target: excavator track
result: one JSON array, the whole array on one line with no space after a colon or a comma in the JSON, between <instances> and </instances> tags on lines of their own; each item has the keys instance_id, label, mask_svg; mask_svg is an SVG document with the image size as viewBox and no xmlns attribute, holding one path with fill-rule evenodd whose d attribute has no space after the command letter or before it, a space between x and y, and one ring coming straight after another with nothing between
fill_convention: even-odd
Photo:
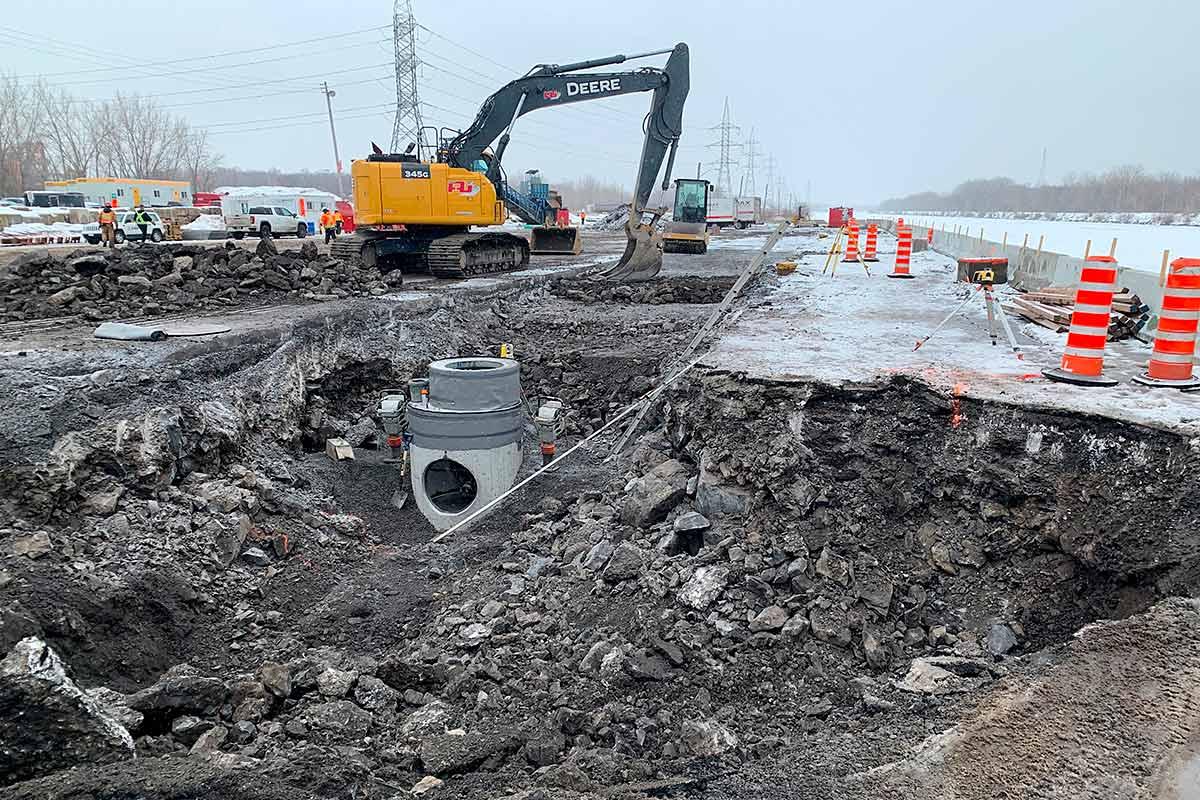
<instances>
[{"instance_id":1,"label":"excavator track","mask_svg":"<svg viewBox=\"0 0 1200 800\"><path fill-rule=\"evenodd\" d=\"M330 245L329 254L342 261L365 266L375 266L365 263L371 256L364 257L363 246L371 241L371 240L356 233L352 234L336 237Z\"/></svg>"},{"instance_id":2,"label":"excavator track","mask_svg":"<svg viewBox=\"0 0 1200 800\"><path fill-rule=\"evenodd\" d=\"M512 271L521 269L528 265L530 256L528 243L524 238L505 233L469 233L443 237L430 243L426 256L426 260L431 274L439 278L465 278Z\"/></svg>"}]
</instances>

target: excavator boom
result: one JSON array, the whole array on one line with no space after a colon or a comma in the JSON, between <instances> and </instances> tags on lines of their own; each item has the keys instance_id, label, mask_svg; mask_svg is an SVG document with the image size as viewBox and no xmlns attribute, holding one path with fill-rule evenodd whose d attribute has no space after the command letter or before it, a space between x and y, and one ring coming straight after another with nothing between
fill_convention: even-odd
<instances>
[{"instance_id":1,"label":"excavator boom","mask_svg":"<svg viewBox=\"0 0 1200 800\"><path fill-rule=\"evenodd\" d=\"M622 55L563 65L538 65L526 75L504 86L485 101L472 125L448 143L444 154L448 164L472 170L481 161L487 165L486 173L514 214L534 226L545 225L544 209L532 207L506 184L501 164L513 124L520 116L541 109L636 92L653 91L652 105L644 123L645 135L626 234L627 246L619 262L603 274L610 279L628 281L647 280L657 275L662 266L662 242L654 227L663 210L652 210L647 207L660 171L663 175L662 188L667 189L675 153L682 130L682 113L689 87L689 50L682 42L669 50L626 56ZM583 72L579 71L670 52L664 68L649 67L623 72ZM493 154L487 149L499 138Z\"/></svg>"}]
</instances>

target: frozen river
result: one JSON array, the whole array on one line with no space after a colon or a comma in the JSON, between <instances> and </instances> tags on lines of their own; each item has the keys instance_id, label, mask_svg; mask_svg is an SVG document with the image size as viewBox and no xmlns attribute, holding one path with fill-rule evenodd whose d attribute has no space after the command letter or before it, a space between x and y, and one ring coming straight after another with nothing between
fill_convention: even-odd
<instances>
[{"instance_id":1,"label":"frozen river","mask_svg":"<svg viewBox=\"0 0 1200 800\"><path fill-rule=\"evenodd\" d=\"M1001 242L1006 232L1008 243L1019 245L1028 233L1030 246L1036 248L1040 236L1045 235L1043 249L1082 258L1087 240L1092 240L1092 253L1106 254L1114 237L1118 239L1116 255L1121 266L1158 273L1164 248L1170 251L1170 258L1200 258L1200 227L1088 222L995 219L991 218L905 215L905 220L915 225L931 225L937 230L951 230L958 224L960 232L969 231L970 235L978 236L982 227L985 240ZM878 214L884 217L897 217L893 214Z\"/></svg>"}]
</instances>

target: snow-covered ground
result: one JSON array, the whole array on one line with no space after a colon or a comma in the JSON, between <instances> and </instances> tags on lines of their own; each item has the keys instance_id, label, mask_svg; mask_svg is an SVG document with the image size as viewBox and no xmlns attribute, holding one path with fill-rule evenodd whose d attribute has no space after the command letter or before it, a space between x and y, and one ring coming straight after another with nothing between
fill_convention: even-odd
<instances>
[{"instance_id":1,"label":"snow-covered ground","mask_svg":"<svg viewBox=\"0 0 1200 800\"><path fill-rule=\"evenodd\" d=\"M4 227L2 233L11 236L69 235L76 235L82 233L85 225L62 222L57 222L49 224L38 222L28 222L26 223L18 223Z\"/></svg>"},{"instance_id":2,"label":"snow-covered ground","mask_svg":"<svg viewBox=\"0 0 1200 800\"><path fill-rule=\"evenodd\" d=\"M195 220L182 226L183 230L192 230L215 231L225 230L226 226L222 215L206 214L202 214Z\"/></svg>"},{"instance_id":3,"label":"snow-covered ground","mask_svg":"<svg viewBox=\"0 0 1200 800\"><path fill-rule=\"evenodd\" d=\"M1116 255L1122 266L1157 273L1160 268L1163 249L1170 250L1170 257L1200 258L1200 227L1192 226L1096 222L1063 220L1032 220L965 217L877 214L882 217L893 218L901 216L911 224L951 230L956 226L968 235L977 236L982 228L985 241L1001 242L1006 232L1008 244L1020 245L1027 233L1031 247L1036 247L1040 236L1045 235L1043 250L1082 257L1087 241L1091 240L1093 253L1107 254L1112 238L1118 239Z\"/></svg>"}]
</instances>

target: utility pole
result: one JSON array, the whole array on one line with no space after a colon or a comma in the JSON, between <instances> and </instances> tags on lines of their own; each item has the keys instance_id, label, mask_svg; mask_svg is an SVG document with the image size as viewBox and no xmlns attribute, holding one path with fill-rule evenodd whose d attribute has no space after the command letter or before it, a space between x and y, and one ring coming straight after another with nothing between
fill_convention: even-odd
<instances>
[{"instance_id":1,"label":"utility pole","mask_svg":"<svg viewBox=\"0 0 1200 800\"><path fill-rule=\"evenodd\" d=\"M746 148L746 172L744 173L745 185L745 192L752 197L756 192L755 169L757 157L760 155L757 149L757 143L754 133L754 129L752 126Z\"/></svg>"},{"instance_id":2,"label":"utility pole","mask_svg":"<svg viewBox=\"0 0 1200 800\"><path fill-rule=\"evenodd\" d=\"M345 191L342 164L339 153L332 111L331 99L337 94L334 90L329 89L327 82L322 82L322 91L327 102L327 107L334 153L339 194L343 199L346 195Z\"/></svg>"},{"instance_id":3,"label":"utility pole","mask_svg":"<svg viewBox=\"0 0 1200 800\"><path fill-rule=\"evenodd\" d=\"M766 160L766 169L767 173L766 184L764 188L764 201L769 207L770 201L770 194L773 187L775 163L774 155L768 154Z\"/></svg>"},{"instance_id":4,"label":"utility pole","mask_svg":"<svg viewBox=\"0 0 1200 800\"><path fill-rule=\"evenodd\" d=\"M739 128L731 122L728 98L726 96L721 124L709 129L719 131L719 140L709 145L708 148L719 148L716 184L718 195L727 197L732 196L731 174L732 170L732 163L731 150L738 146L733 144L734 136L739 132Z\"/></svg>"},{"instance_id":5,"label":"utility pole","mask_svg":"<svg viewBox=\"0 0 1200 800\"><path fill-rule=\"evenodd\" d=\"M1043 150L1037 186L1040 187L1045 185L1046 177L1047 147L1044 147Z\"/></svg>"},{"instance_id":6,"label":"utility pole","mask_svg":"<svg viewBox=\"0 0 1200 800\"><path fill-rule=\"evenodd\" d=\"M410 141L421 145L421 130L423 126L417 84L416 24L411 0L395 0L393 22L396 93L396 110L390 150L394 153L400 153ZM418 152L418 158L424 157Z\"/></svg>"}]
</instances>

